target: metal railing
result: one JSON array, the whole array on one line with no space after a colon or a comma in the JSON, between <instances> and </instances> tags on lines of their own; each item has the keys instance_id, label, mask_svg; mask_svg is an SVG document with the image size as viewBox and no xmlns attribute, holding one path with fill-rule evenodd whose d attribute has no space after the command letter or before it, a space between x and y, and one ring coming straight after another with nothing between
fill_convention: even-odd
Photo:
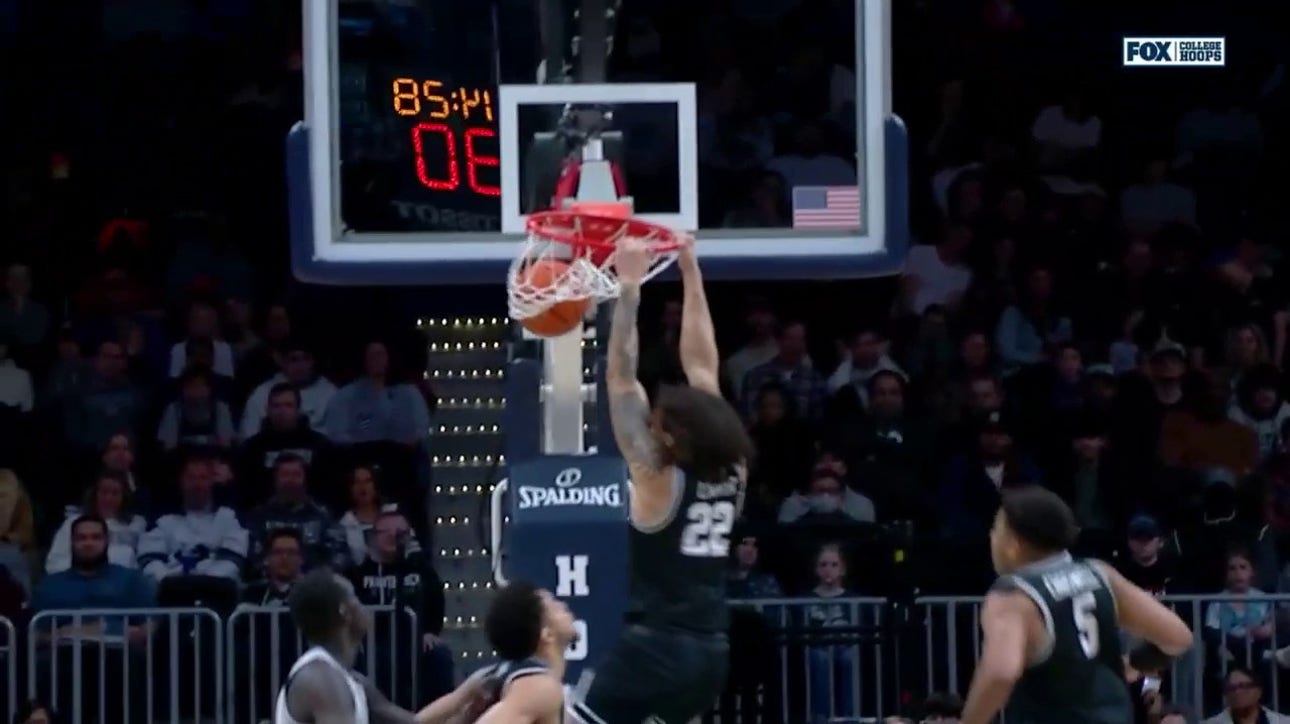
<instances>
[{"instance_id":1,"label":"metal railing","mask_svg":"<svg viewBox=\"0 0 1290 724\"><path fill-rule=\"evenodd\" d=\"M218 615L206 609L160 609L54 610L37 613L27 627L28 697L50 702L74 722L176 722L213 716L216 721L223 721L222 700L222 623Z\"/></svg>"},{"instance_id":2,"label":"metal railing","mask_svg":"<svg viewBox=\"0 0 1290 724\"><path fill-rule=\"evenodd\" d=\"M305 650L307 645L291 620L287 608L279 606L241 606L229 616L225 630L227 651L237 653L226 658L227 706L230 722L258 722L272 718L275 697L294 662ZM420 640L417 616L411 609L382 606L367 608L373 619L356 667L394 702L409 709L418 708L418 664Z\"/></svg>"},{"instance_id":3,"label":"metal railing","mask_svg":"<svg viewBox=\"0 0 1290 724\"><path fill-rule=\"evenodd\" d=\"M197 608L94 609L42 611L34 616L24 631L0 616L0 663L3 667L6 721L12 720L19 704L19 668L26 668L26 696L54 706L71 724L155 722L203 722L217 724L255 724L272 718L274 699L291 665L306 647L285 608L243 606L224 619L212 610ZM418 660L422 649L417 617L409 608L371 607L372 624L356 667L394 701L410 709L419 706ZM21 655L23 637L26 643L25 657Z\"/></svg>"},{"instance_id":4,"label":"metal railing","mask_svg":"<svg viewBox=\"0 0 1290 724\"><path fill-rule=\"evenodd\" d=\"M715 718L722 722L787 721L857 721L880 720L885 709L895 709L895 683L889 674L891 668L890 653L898 649L889 638L893 631L890 606L884 598L791 598L732 601L731 666L727 691L716 705Z\"/></svg>"},{"instance_id":5,"label":"metal railing","mask_svg":"<svg viewBox=\"0 0 1290 724\"><path fill-rule=\"evenodd\" d=\"M1275 654L1279 648L1290 646L1290 594L1262 594L1255 596L1212 594L1208 595L1170 595L1162 598L1192 629L1197 645L1174 660L1171 670L1163 676L1163 690L1168 702L1183 705L1195 714L1212 715L1222 708L1223 678L1231 666L1238 665L1253 671L1263 683L1265 705L1279 712L1281 704L1281 677ZM926 690L966 694L974 663L980 657L981 633L977 624L982 598L921 597L914 602L910 623L922 632ZM1128 636L1122 636L1128 651Z\"/></svg>"},{"instance_id":6,"label":"metal railing","mask_svg":"<svg viewBox=\"0 0 1290 724\"><path fill-rule=\"evenodd\" d=\"M732 628L732 669L728 689L714 708L714 719L723 722L792 721L881 721L883 717L901 714L901 702L919 701L933 691L966 695L982 641L978 620L983 597L920 597L906 603L867 598L802 598L731 601L736 611ZM1174 660L1172 668L1161 677L1165 700L1207 717L1224 707L1224 677L1235 664L1253 671L1263 687L1263 705L1281 712L1283 678L1290 682L1290 594L1232 595L1166 595L1163 602L1175 609L1195 634L1196 646ZM753 621L738 611L755 612Z\"/></svg>"},{"instance_id":7,"label":"metal railing","mask_svg":"<svg viewBox=\"0 0 1290 724\"><path fill-rule=\"evenodd\" d=\"M304 645L282 607L240 607L225 620L207 608L43 611L23 630L0 617L0 670L9 718L18 706L20 670L25 665L26 695L50 703L71 722L213 722L217 724L256 724L271 716L274 696ZM982 645L979 628L980 597L923 597L903 602L854 597L824 598L813 597L732 601L730 685L715 706L713 719L723 722L866 722L901 713L902 705L936 690L965 694ZM1165 700L1186 706L1196 715L1213 715L1224 706L1224 676L1235 664L1253 670L1263 684L1263 704L1276 711L1282 707L1281 672L1290 668L1290 594L1248 595L1165 596L1196 634L1196 644L1162 677ZM395 702L411 710L420 707L418 667L422 644L416 614L408 609L375 607L367 642L356 666Z\"/></svg>"},{"instance_id":8,"label":"metal railing","mask_svg":"<svg viewBox=\"0 0 1290 724\"><path fill-rule=\"evenodd\" d=\"M12 622L6 618L0 616L0 670L3 681L4 706L0 711L5 711L5 721L11 721L15 718L18 705L18 697L19 693L17 687L20 658L19 640L17 634L17 630Z\"/></svg>"}]
</instances>

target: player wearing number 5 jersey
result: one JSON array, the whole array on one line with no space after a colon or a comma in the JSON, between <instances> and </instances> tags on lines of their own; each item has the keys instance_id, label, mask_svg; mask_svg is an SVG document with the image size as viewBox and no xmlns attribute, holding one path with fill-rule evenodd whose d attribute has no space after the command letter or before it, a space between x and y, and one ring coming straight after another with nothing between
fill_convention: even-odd
<instances>
[{"instance_id":1,"label":"player wearing number 5 jersey","mask_svg":"<svg viewBox=\"0 0 1290 724\"><path fill-rule=\"evenodd\" d=\"M742 502L745 466L754 449L737 412L721 397L718 382L719 361L709 311L690 239L680 249L678 262L684 285L680 356L689 385L660 389L652 409L636 377L638 350L636 326L641 282L649 262L642 244L628 241L619 246L615 263L623 291L613 314L608 353L607 383L613 432L631 473L630 603L622 636L598 667L586 696L574 709L591 724L639 724L651 717L669 724L685 724L708 709L724 686L729 654L725 584L730 535Z\"/></svg>"},{"instance_id":2,"label":"player wearing number 5 jersey","mask_svg":"<svg viewBox=\"0 0 1290 724\"><path fill-rule=\"evenodd\" d=\"M1002 707L1008 724L1133 724L1133 711L1125 679L1125 663L1120 644L1120 629L1143 639L1128 655L1129 664L1149 674L1168 667L1170 658L1191 648L1192 633L1177 615L1101 561L1075 559L1068 551L1078 533L1072 512L1057 495L1036 486L1006 494L990 535L992 559L1000 576L987 597L980 616L985 642L961 719L966 724L989 724Z\"/></svg>"}]
</instances>

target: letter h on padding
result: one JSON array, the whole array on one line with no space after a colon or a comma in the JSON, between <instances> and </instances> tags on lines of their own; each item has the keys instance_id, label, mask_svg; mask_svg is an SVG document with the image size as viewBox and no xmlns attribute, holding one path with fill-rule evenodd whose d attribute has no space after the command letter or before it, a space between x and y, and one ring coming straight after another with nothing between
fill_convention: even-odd
<instances>
[{"instance_id":1,"label":"letter h on padding","mask_svg":"<svg viewBox=\"0 0 1290 724\"><path fill-rule=\"evenodd\" d=\"M587 579L587 569L590 558L586 555L559 555L554 558L558 574L556 595L562 597L574 596L579 597L590 595Z\"/></svg>"}]
</instances>

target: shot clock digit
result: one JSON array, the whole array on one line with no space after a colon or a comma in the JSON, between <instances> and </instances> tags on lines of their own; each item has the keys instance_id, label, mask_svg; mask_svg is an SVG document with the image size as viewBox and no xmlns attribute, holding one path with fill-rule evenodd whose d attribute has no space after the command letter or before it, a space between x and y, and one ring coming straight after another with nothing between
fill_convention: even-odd
<instances>
[{"instance_id":1,"label":"shot clock digit","mask_svg":"<svg viewBox=\"0 0 1290 724\"><path fill-rule=\"evenodd\" d=\"M462 187L462 176L471 191L484 196L500 196L500 186L481 179L485 175L495 180L499 165L495 124L491 92L486 89L460 87L447 92L440 80L397 77L391 83L391 105L394 113L413 122L409 130L417 179L424 187L436 191L454 191Z\"/></svg>"}]
</instances>

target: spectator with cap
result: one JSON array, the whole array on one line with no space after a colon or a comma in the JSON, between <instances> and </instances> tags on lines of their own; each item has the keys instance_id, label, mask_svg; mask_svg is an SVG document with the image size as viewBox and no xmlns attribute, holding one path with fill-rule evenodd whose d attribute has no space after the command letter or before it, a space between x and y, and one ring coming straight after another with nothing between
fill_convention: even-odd
<instances>
[{"instance_id":1,"label":"spectator with cap","mask_svg":"<svg viewBox=\"0 0 1290 724\"><path fill-rule=\"evenodd\" d=\"M1138 480L1151 480L1159 465L1158 454L1160 449L1162 424L1167 413L1184 408L1199 385L1189 382L1196 376L1188 371L1185 348L1177 343L1163 336L1152 347L1142 371L1128 373L1120 377L1112 418L1115 422L1112 432L1114 445L1121 455L1124 466L1123 474Z\"/></svg>"},{"instance_id":2,"label":"spectator with cap","mask_svg":"<svg viewBox=\"0 0 1290 724\"><path fill-rule=\"evenodd\" d=\"M298 409L314 429L321 429L328 405L337 388L328 380L316 372L314 355L300 339L284 342L281 367L278 373L255 388L246 401L239 430L241 439L248 439L259 432L267 416L270 394L279 384L288 383L299 391Z\"/></svg>"},{"instance_id":3,"label":"spectator with cap","mask_svg":"<svg viewBox=\"0 0 1290 724\"><path fill-rule=\"evenodd\" d=\"M1162 596L1169 592L1178 572L1178 560L1166 546L1165 532L1157 519L1150 514L1140 513L1131 518L1128 524L1126 550L1115 559L1116 567L1129 581L1156 596Z\"/></svg>"}]
</instances>

